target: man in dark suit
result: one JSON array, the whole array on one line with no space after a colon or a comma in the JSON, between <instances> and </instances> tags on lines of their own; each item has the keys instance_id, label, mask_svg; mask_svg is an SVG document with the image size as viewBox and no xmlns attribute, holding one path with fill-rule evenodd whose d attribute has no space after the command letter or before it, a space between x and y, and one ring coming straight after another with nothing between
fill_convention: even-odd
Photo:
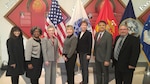
<instances>
[{"instance_id":1,"label":"man in dark suit","mask_svg":"<svg viewBox=\"0 0 150 84\"><path fill-rule=\"evenodd\" d=\"M133 73L135 69L139 56L140 52L140 40L138 38L128 34L128 30L129 31L127 26L122 24L119 27L119 33L120 35L116 37L115 41L113 57L113 61L115 66L115 74L116 84L132 84Z\"/></svg>"},{"instance_id":2,"label":"man in dark suit","mask_svg":"<svg viewBox=\"0 0 150 84\"><path fill-rule=\"evenodd\" d=\"M100 21L98 24L99 31L100 32L96 33L95 38L94 51L93 56L95 57L95 61L96 73L97 83L95 84L103 84L102 82L103 76L102 78L102 73L104 73L104 84L108 84L109 80L109 72L108 68L110 63L110 59L112 50L112 35L108 32L106 30L106 22L104 21Z\"/></svg>"},{"instance_id":3,"label":"man in dark suit","mask_svg":"<svg viewBox=\"0 0 150 84\"><path fill-rule=\"evenodd\" d=\"M82 82L79 83L82 84L88 84L88 66L91 55L92 41L92 36L91 32L88 31L87 28L88 23L86 21L82 21L81 24L80 28L81 26L81 32L79 33L77 47L77 51L79 54L80 61L82 73Z\"/></svg>"}]
</instances>

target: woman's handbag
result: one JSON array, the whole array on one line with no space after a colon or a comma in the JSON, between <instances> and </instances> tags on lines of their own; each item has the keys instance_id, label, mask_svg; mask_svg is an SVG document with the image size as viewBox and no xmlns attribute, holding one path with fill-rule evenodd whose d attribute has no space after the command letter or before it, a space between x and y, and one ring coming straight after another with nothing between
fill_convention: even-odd
<instances>
[{"instance_id":1,"label":"woman's handbag","mask_svg":"<svg viewBox=\"0 0 150 84\"><path fill-rule=\"evenodd\" d=\"M1 70L7 70L7 67L8 65L7 61L3 61L1 66Z\"/></svg>"}]
</instances>

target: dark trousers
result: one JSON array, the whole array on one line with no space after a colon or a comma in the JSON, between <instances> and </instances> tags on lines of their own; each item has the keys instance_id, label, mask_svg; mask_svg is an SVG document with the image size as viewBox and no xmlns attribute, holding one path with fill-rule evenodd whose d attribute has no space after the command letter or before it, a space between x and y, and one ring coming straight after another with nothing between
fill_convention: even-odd
<instances>
[{"instance_id":1,"label":"dark trousers","mask_svg":"<svg viewBox=\"0 0 150 84\"><path fill-rule=\"evenodd\" d=\"M75 53L71 58L69 58L67 62L65 62L66 69L67 73L67 80L68 84L74 84L74 70L76 59L76 58L77 57Z\"/></svg>"},{"instance_id":2,"label":"dark trousers","mask_svg":"<svg viewBox=\"0 0 150 84\"><path fill-rule=\"evenodd\" d=\"M12 84L20 84L18 83L19 81L19 76L11 76L11 78Z\"/></svg>"},{"instance_id":3,"label":"dark trousers","mask_svg":"<svg viewBox=\"0 0 150 84\"><path fill-rule=\"evenodd\" d=\"M95 84L108 84L109 78L109 71L108 66L104 66L104 62L98 62L96 59L95 61L96 73L97 83ZM103 80L104 78L104 82Z\"/></svg>"},{"instance_id":4,"label":"dark trousers","mask_svg":"<svg viewBox=\"0 0 150 84\"><path fill-rule=\"evenodd\" d=\"M88 84L88 77L89 75L88 70L89 60L87 60L87 54L85 53L79 53L80 62L82 73L82 83L84 84Z\"/></svg>"},{"instance_id":5,"label":"dark trousers","mask_svg":"<svg viewBox=\"0 0 150 84\"><path fill-rule=\"evenodd\" d=\"M116 64L115 69L115 76L116 84L132 84L132 82L133 74L134 70L130 70L126 72L123 71L119 71L117 67L118 67Z\"/></svg>"},{"instance_id":6,"label":"dark trousers","mask_svg":"<svg viewBox=\"0 0 150 84\"><path fill-rule=\"evenodd\" d=\"M31 83L32 84L39 84L38 81L40 79L30 79Z\"/></svg>"}]
</instances>

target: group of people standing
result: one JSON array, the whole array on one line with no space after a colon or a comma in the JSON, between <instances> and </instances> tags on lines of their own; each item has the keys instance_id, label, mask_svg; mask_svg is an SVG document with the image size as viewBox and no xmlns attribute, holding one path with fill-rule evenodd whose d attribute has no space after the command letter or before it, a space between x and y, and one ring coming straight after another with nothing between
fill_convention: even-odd
<instances>
[{"instance_id":1,"label":"group of people standing","mask_svg":"<svg viewBox=\"0 0 150 84\"><path fill-rule=\"evenodd\" d=\"M95 61L96 73L97 83L95 84L108 84L109 80L109 71L110 61L112 58L112 66L116 67L115 68L115 76L116 84L132 84L133 73L135 69L139 57L140 51L140 42L139 38L131 35L129 35L129 30L126 24L120 24L119 27L119 34L115 39L113 42L112 35L108 32L106 30L106 25L107 25L105 21L100 21L98 24L99 28L99 32L96 33L95 38L94 51L93 56L95 57ZM103 79L105 80L102 80Z\"/></svg>"},{"instance_id":2,"label":"group of people standing","mask_svg":"<svg viewBox=\"0 0 150 84\"><path fill-rule=\"evenodd\" d=\"M33 27L30 32L32 36L32 37L27 40L25 51L24 48L23 40L22 36L22 32L19 27L15 26L11 29L9 40L8 38L7 43L7 49L9 57L8 64L8 68L6 74L6 76L11 76L11 78L12 84L19 84L19 75L23 75L26 71L26 77L30 78L31 84L39 84L39 78L40 78L43 65L43 61L46 75L45 73L45 84L56 84L56 64L58 57L58 42L56 38L54 36L55 29L53 26L49 26L47 29L48 37L42 38L41 39L42 32L41 28L37 27Z\"/></svg>"},{"instance_id":3,"label":"group of people standing","mask_svg":"<svg viewBox=\"0 0 150 84\"><path fill-rule=\"evenodd\" d=\"M8 38L7 43L7 48L9 57L8 66L6 76L11 76L12 84L18 84L19 75L25 74L23 73L26 72L26 76L31 79L31 84L39 84L39 80L41 73L43 64L44 62L45 76L45 84L56 84L56 70L57 62L59 57L58 52L58 41L54 34L55 32L55 27L53 26L48 26L47 30L48 36L41 39L42 31L39 27L33 27L30 32L32 36L32 37L27 40L25 51L24 48L22 34L22 32L19 27L15 26L11 29L9 40ZM119 28L119 35L115 40L113 45L113 41L112 36L109 32L106 31L106 25L107 25L105 21L100 21L98 24L99 30L100 31L96 33L94 40L94 49L93 56L95 60L95 61L97 84L108 84L109 80L109 67L111 58L113 60L113 64L115 67L115 74L116 84L131 84L133 75L139 55L140 51L140 43L138 38L130 35L128 33L128 29L126 25L120 25ZM66 69L67 75L67 83L70 84L74 84L74 71L77 55L78 54L79 54L80 62L82 73L82 81L78 84L88 84L88 75L89 77L88 71L89 59L90 61L92 50L92 33L87 30L87 25L89 24L85 21L82 21L80 26L81 30L77 38L74 34L74 27L71 25L67 25L66 28L67 37L65 39L63 48L63 52L62 56L65 62ZM104 80L102 80L103 78L103 73L104 75Z\"/></svg>"}]
</instances>

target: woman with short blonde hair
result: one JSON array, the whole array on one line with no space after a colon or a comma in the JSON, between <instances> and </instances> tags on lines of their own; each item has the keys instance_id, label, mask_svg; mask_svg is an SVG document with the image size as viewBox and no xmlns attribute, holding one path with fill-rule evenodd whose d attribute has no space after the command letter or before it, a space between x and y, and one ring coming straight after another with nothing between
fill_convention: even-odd
<instances>
[{"instance_id":1,"label":"woman with short blonde hair","mask_svg":"<svg viewBox=\"0 0 150 84\"><path fill-rule=\"evenodd\" d=\"M76 57L76 53L77 54L76 50L77 42L77 38L74 34L74 27L71 25L67 25L66 28L67 37L65 39L63 49L63 57L65 61L67 76L67 83L70 84L74 84L74 69L77 55Z\"/></svg>"},{"instance_id":2,"label":"woman with short blonde hair","mask_svg":"<svg viewBox=\"0 0 150 84\"><path fill-rule=\"evenodd\" d=\"M73 30L74 33L74 27L71 25L67 25L66 28L66 30L70 29Z\"/></svg>"}]
</instances>

